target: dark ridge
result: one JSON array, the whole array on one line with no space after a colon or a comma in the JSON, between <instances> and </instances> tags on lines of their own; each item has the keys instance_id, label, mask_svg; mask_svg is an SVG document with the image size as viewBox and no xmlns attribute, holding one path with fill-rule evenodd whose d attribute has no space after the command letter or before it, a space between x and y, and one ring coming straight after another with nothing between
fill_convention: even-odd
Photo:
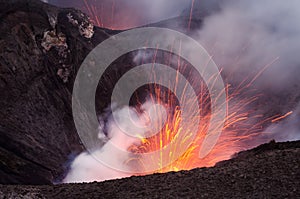
<instances>
[{"instance_id":1,"label":"dark ridge","mask_svg":"<svg viewBox=\"0 0 300 199\"><path fill-rule=\"evenodd\" d=\"M89 17L78 10L70 8L63 9L43 3L38 0L0 0L0 134L0 184L50 184L60 181L64 176L70 161L70 153L75 156L84 150L76 131L73 121L71 104L72 90L77 71L85 58L92 49L110 36L121 32L95 27L92 38L83 35L79 30L78 24L89 25ZM219 163L215 168L205 168L166 174L156 174L152 176L140 177L91 184L31 187L13 186L1 186L0 196L4 193L10 198L18 197L11 192L20 189L22 194L34 194L27 197L35 197L35 190L42 193L46 196L59 198L80 196L84 197L85 193L89 193L88 197L114 196L141 197L158 196L167 197L202 196L208 198L212 196L218 196L222 193L229 197L236 192L240 194L244 193L248 196L268 198L269 194L277 194L282 198L294 196L299 187L299 142L279 143L272 142L249 151L239 153L232 162L235 166L230 166L231 160ZM299 100L299 90L295 86L295 91L291 90L281 96L275 97L268 93L257 104L268 105L269 109L262 109L262 115L268 117L275 114L280 114L281 104L285 104L287 99L292 108ZM132 67L132 55L121 57L112 64L109 84L115 81L124 71ZM186 31L188 17L184 16L157 23L149 26L166 27L181 31ZM110 101L111 85L100 85L96 95L102 98L96 102L97 112L101 113ZM201 28L203 12L191 21L191 30ZM49 36L56 41L49 44L45 43L45 36ZM68 15L78 22L71 22ZM264 195L256 195L255 190ZM293 92L293 96L287 94Z\"/></svg>"},{"instance_id":2,"label":"dark ridge","mask_svg":"<svg viewBox=\"0 0 300 199\"><path fill-rule=\"evenodd\" d=\"M65 184L49 186L10 186L0 185L0 193L5 197L56 198L300 198L300 141L281 143L275 143L274 141L253 149L239 153L235 158L223 162L214 167L194 169L190 171L173 172L162 174L156 174L145 176L137 176L111 181L76 184Z\"/></svg>"}]
</instances>

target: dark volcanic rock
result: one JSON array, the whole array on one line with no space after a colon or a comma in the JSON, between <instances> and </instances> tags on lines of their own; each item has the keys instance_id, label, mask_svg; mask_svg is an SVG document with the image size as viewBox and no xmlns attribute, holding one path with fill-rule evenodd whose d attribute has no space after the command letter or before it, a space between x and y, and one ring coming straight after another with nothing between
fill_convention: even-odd
<instances>
[{"instance_id":1,"label":"dark volcanic rock","mask_svg":"<svg viewBox=\"0 0 300 199\"><path fill-rule=\"evenodd\" d=\"M79 11L71 9L61 9L33 0L0 0L0 116L0 130L1 134L0 143L0 183L50 184L64 173L68 156L72 153L80 152L82 148L73 123L71 108L71 93L76 72L84 58L95 46L108 37L112 32L107 32L102 29L94 28L94 33L87 16Z\"/></svg>"},{"instance_id":2,"label":"dark volcanic rock","mask_svg":"<svg viewBox=\"0 0 300 199\"><path fill-rule=\"evenodd\" d=\"M300 198L300 141L296 142L278 143L273 142L258 147L252 150L239 153L236 157L230 160L221 162L217 166L210 168L202 168L189 171L174 172L163 174L156 174L147 176L133 177L99 183L69 184L50 186L10 186L0 185L0 192L4 197L13 198L17 197L44 198Z\"/></svg>"}]
</instances>

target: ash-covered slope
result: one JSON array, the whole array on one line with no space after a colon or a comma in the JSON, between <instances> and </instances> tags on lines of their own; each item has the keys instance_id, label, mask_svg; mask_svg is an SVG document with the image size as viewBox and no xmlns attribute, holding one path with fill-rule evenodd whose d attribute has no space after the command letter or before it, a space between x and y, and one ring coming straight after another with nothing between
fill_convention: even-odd
<instances>
[{"instance_id":1,"label":"ash-covered slope","mask_svg":"<svg viewBox=\"0 0 300 199\"><path fill-rule=\"evenodd\" d=\"M71 93L76 72L84 58L94 47L114 32L93 28L87 16L79 11L72 9L60 9L41 2L37 0L0 0L0 111L0 183L50 184L65 172L68 159L71 153L81 152L82 148L73 123L71 108Z\"/></svg>"},{"instance_id":2,"label":"ash-covered slope","mask_svg":"<svg viewBox=\"0 0 300 199\"><path fill-rule=\"evenodd\" d=\"M67 184L51 186L6 186L0 185L0 194L5 197L12 198L19 197L42 198L299 198L300 196L300 141L295 142L277 143L273 142L262 145L252 150L241 152L234 158L230 160L218 163L215 167L196 169L188 171L175 172L145 176L126 178L118 180L106 181L101 183Z\"/></svg>"}]
</instances>

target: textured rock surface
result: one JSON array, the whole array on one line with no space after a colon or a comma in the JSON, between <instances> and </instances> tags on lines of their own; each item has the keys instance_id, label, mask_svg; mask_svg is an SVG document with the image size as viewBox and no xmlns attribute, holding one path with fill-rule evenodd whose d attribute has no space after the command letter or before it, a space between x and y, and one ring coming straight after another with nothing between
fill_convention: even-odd
<instances>
[{"instance_id":1,"label":"textured rock surface","mask_svg":"<svg viewBox=\"0 0 300 199\"><path fill-rule=\"evenodd\" d=\"M258 147L252 150L239 153L234 159L218 163L215 167L196 169L189 171L173 172L169 173L127 178L99 183L77 184L69 184L50 186L4 186L0 185L0 193L5 198L25 197L34 198L300 198L300 141L297 142L277 143L273 142Z\"/></svg>"},{"instance_id":2,"label":"textured rock surface","mask_svg":"<svg viewBox=\"0 0 300 199\"><path fill-rule=\"evenodd\" d=\"M71 92L76 71L87 54L97 44L107 38L111 34L96 28L91 33L91 26L88 22L88 17L79 11L71 9L60 9L43 3L39 1L16 0L8 1L0 0L0 108L0 131L1 135L0 142L0 183L7 183L48 184L58 179L66 169L66 163L70 154L78 152L82 150L72 119L71 106ZM72 24L69 20L68 15L77 20L78 24Z\"/></svg>"}]
</instances>

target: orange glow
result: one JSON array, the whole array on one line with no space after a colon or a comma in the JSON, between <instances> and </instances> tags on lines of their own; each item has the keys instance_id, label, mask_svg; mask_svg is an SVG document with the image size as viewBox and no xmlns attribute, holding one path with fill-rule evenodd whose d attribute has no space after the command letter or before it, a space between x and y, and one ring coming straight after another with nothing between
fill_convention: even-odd
<instances>
[{"instance_id":1,"label":"orange glow","mask_svg":"<svg viewBox=\"0 0 300 199\"><path fill-rule=\"evenodd\" d=\"M242 150L245 150L265 142L266 141L257 139L254 143L248 145L243 143L254 140L259 133L260 135L264 124L271 121L272 118L264 119L262 115L255 115L255 112L248 109L247 106L256 101L259 96L246 97L243 99L235 100L235 98L241 95L248 87L252 79L244 82L244 87L242 84L235 88L231 88L227 83L225 92L227 96L227 115L224 120L214 124L208 124L212 116L210 110L210 97L205 91L206 85L201 85L201 91L198 96L198 99L189 99L183 94L179 100L187 101L190 106L190 112L195 107L196 103L200 104L200 126L196 137L191 143L187 143L191 135L188 129L180 129L179 125L181 121L181 111L170 91L165 95L157 84L151 92L150 97L153 102L165 106L167 110L174 109L173 114L169 114L167 121L162 130L154 136L147 138L143 138L141 146L132 146L129 150L138 154L156 151L161 151L167 145L172 143L173 151L178 151L183 145L190 144L187 151L166 167L162 167L162 162L157 162L158 168L157 172L164 172L184 170L189 170L194 168L214 166L218 162L228 159L234 154ZM224 124L222 133L217 143L211 152L205 157L201 159L199 157L200 148L208 129L209 125L215 127ZM161 159L172 159L173 155L171 151L168 155L161 153ZM258 122L254 123L246 122L252 118L256 118ZM188 122L192 129L192 125L199 125L195 122L197 117L194 121ZM210 79L213 83L215 76ZM148 164L141 160L142 164ZM215 114L219 114L217 109ZM259 77L256 74L255 78ZM176 86L179 83L175 82ZM179 137L184 139L180 140ZM157 115L160 115L158 111Z\"/></svg>"},{"instance_id":2,"label":"orange glow","mask_svg":"<svg viewBox=\"0 0 300 199\"><path fill-rule=\"evenodd\" d=\"M180 105L178 105L176 99L171 91L162 91L157 84L150 91L150 98L153 103L158 103L164 106L168 110L173 110L172 114L168 115L167 121L161 131L154 136L141 139L142 145L129 147L129 151L139 154L160 151L166 146L172 143L172 151L168 154L161 153L160 160L150 160L153 162L157 161L157 168L160 168L154 172L162 173L172 171L189 170L194 168L214 166L218 162L229 159L236 153L256 146L269 141L262 136L264 127L272 121L277 121L286 117L292 113L288 113L280 118L274 119L275 116L267 118L248 107L256 102L260 95L254 95L248 93L252 84L262 75L264 71L280 58L277 57L259 71L252 77L245 77L244 80L234 87L229 84L225 84L226 104L227 104L226 117L223 121L219 121L213 124L208 123L213 116L211 112L211 103L210 93L208 93L207 83L203 83L201 79L195 81L200 83L200 91L197 95L197 99L190 99L183 92L182 96L176 96L179 103L185 101L189 106L191 114L198 103L200 110L200 115L189 122L189 126L185 129L178 128L181 121L181 112ZM210 124L215 132L221 124L222 132L217 143L209 154L203 158L199 157L200 149L208 130ZM194 140L190 142L192 132L188 132L196 125L200 117L200 123L198 131ZM175 155L173 151L177 151L188 144L189 148L177 159L171 158ZM179 54L177 62L177 73L183 69L187 68L187 64L182 61ZM161 160L172 160L168 166L162 166ZM222 71L214 75L208 80L214 83L217 77ZM175 90L179 82L170 82L170 88L175 87ZM153 55L152 63L156 62L158 49ZM148 162L138 159L141 168ZM171 64L171 55L169 59L164 61ZM216 110L214 114L218 114L221 110ZM220 97L222 93L214 94ZM161 115L158 111L157 115Z\"/></svg>"},{"instance_id":3,"label":"orange glow","mask_svg":"<svg viewBox=\"0 0 300 199\"><path fill-rule=\"evenodd\" d=\"M247 120L249 116L249 112L243 112L243 107L255 100L255 96L240 103L230 107L230 111L225 120L219 122L226 122L223 128L223 132L218 142L214 148L209 154L209 155L202 159L199 158L199 151L202 143L207 131L211 114L207 113L201 117L201 122L199 130L195 139L189 146L188 150L179 158L166 167L161 167L161 163L157 162L159 168L161 168L155 172L164 172L184 170L189 170L198 167L203 167L212 166L216 163L223 160L228 159L235 153L243 149L239 142L243 140L252 139L255 135L260 126L259 124L249 127L238 126L238 123ZM175 151L182 146L189 143L186 143L187 139L178 140L179 134L181 134L181 137L187 138L192 134L184 129L180 129L179 125L181 121L181 112L180 107L175 106L175 110L173 115L169 116L163 129L156 135L146 139L142 139L142 145L133 147L129 150L139 153L144 153L156 151L163 149L164 147L172 142L174 150ZM159 87L155 87L154 94L151 96L151 100L169 107L174 107L175 102L172 100L171 93L167 94L168 100L166 105L165 100L162 96ZM198 100L203 102L211 99L206 96L199 96ZM192 105L199 102L193 101L188 101L191 106L191 110L194 106ZM167 158L171 159L172 153L168 154L171 157L162 157L166 155L161 153L162 158ZM190 121L190 125L198 125L193 122L195 121ZM232 96L228 96L228 104L232 98ZM209 106L204 105L204 109L209 109ZM221 124L210 124L216 126ZM239 133L244 130L243 134Z\"/></svg>"}]
</instances>

